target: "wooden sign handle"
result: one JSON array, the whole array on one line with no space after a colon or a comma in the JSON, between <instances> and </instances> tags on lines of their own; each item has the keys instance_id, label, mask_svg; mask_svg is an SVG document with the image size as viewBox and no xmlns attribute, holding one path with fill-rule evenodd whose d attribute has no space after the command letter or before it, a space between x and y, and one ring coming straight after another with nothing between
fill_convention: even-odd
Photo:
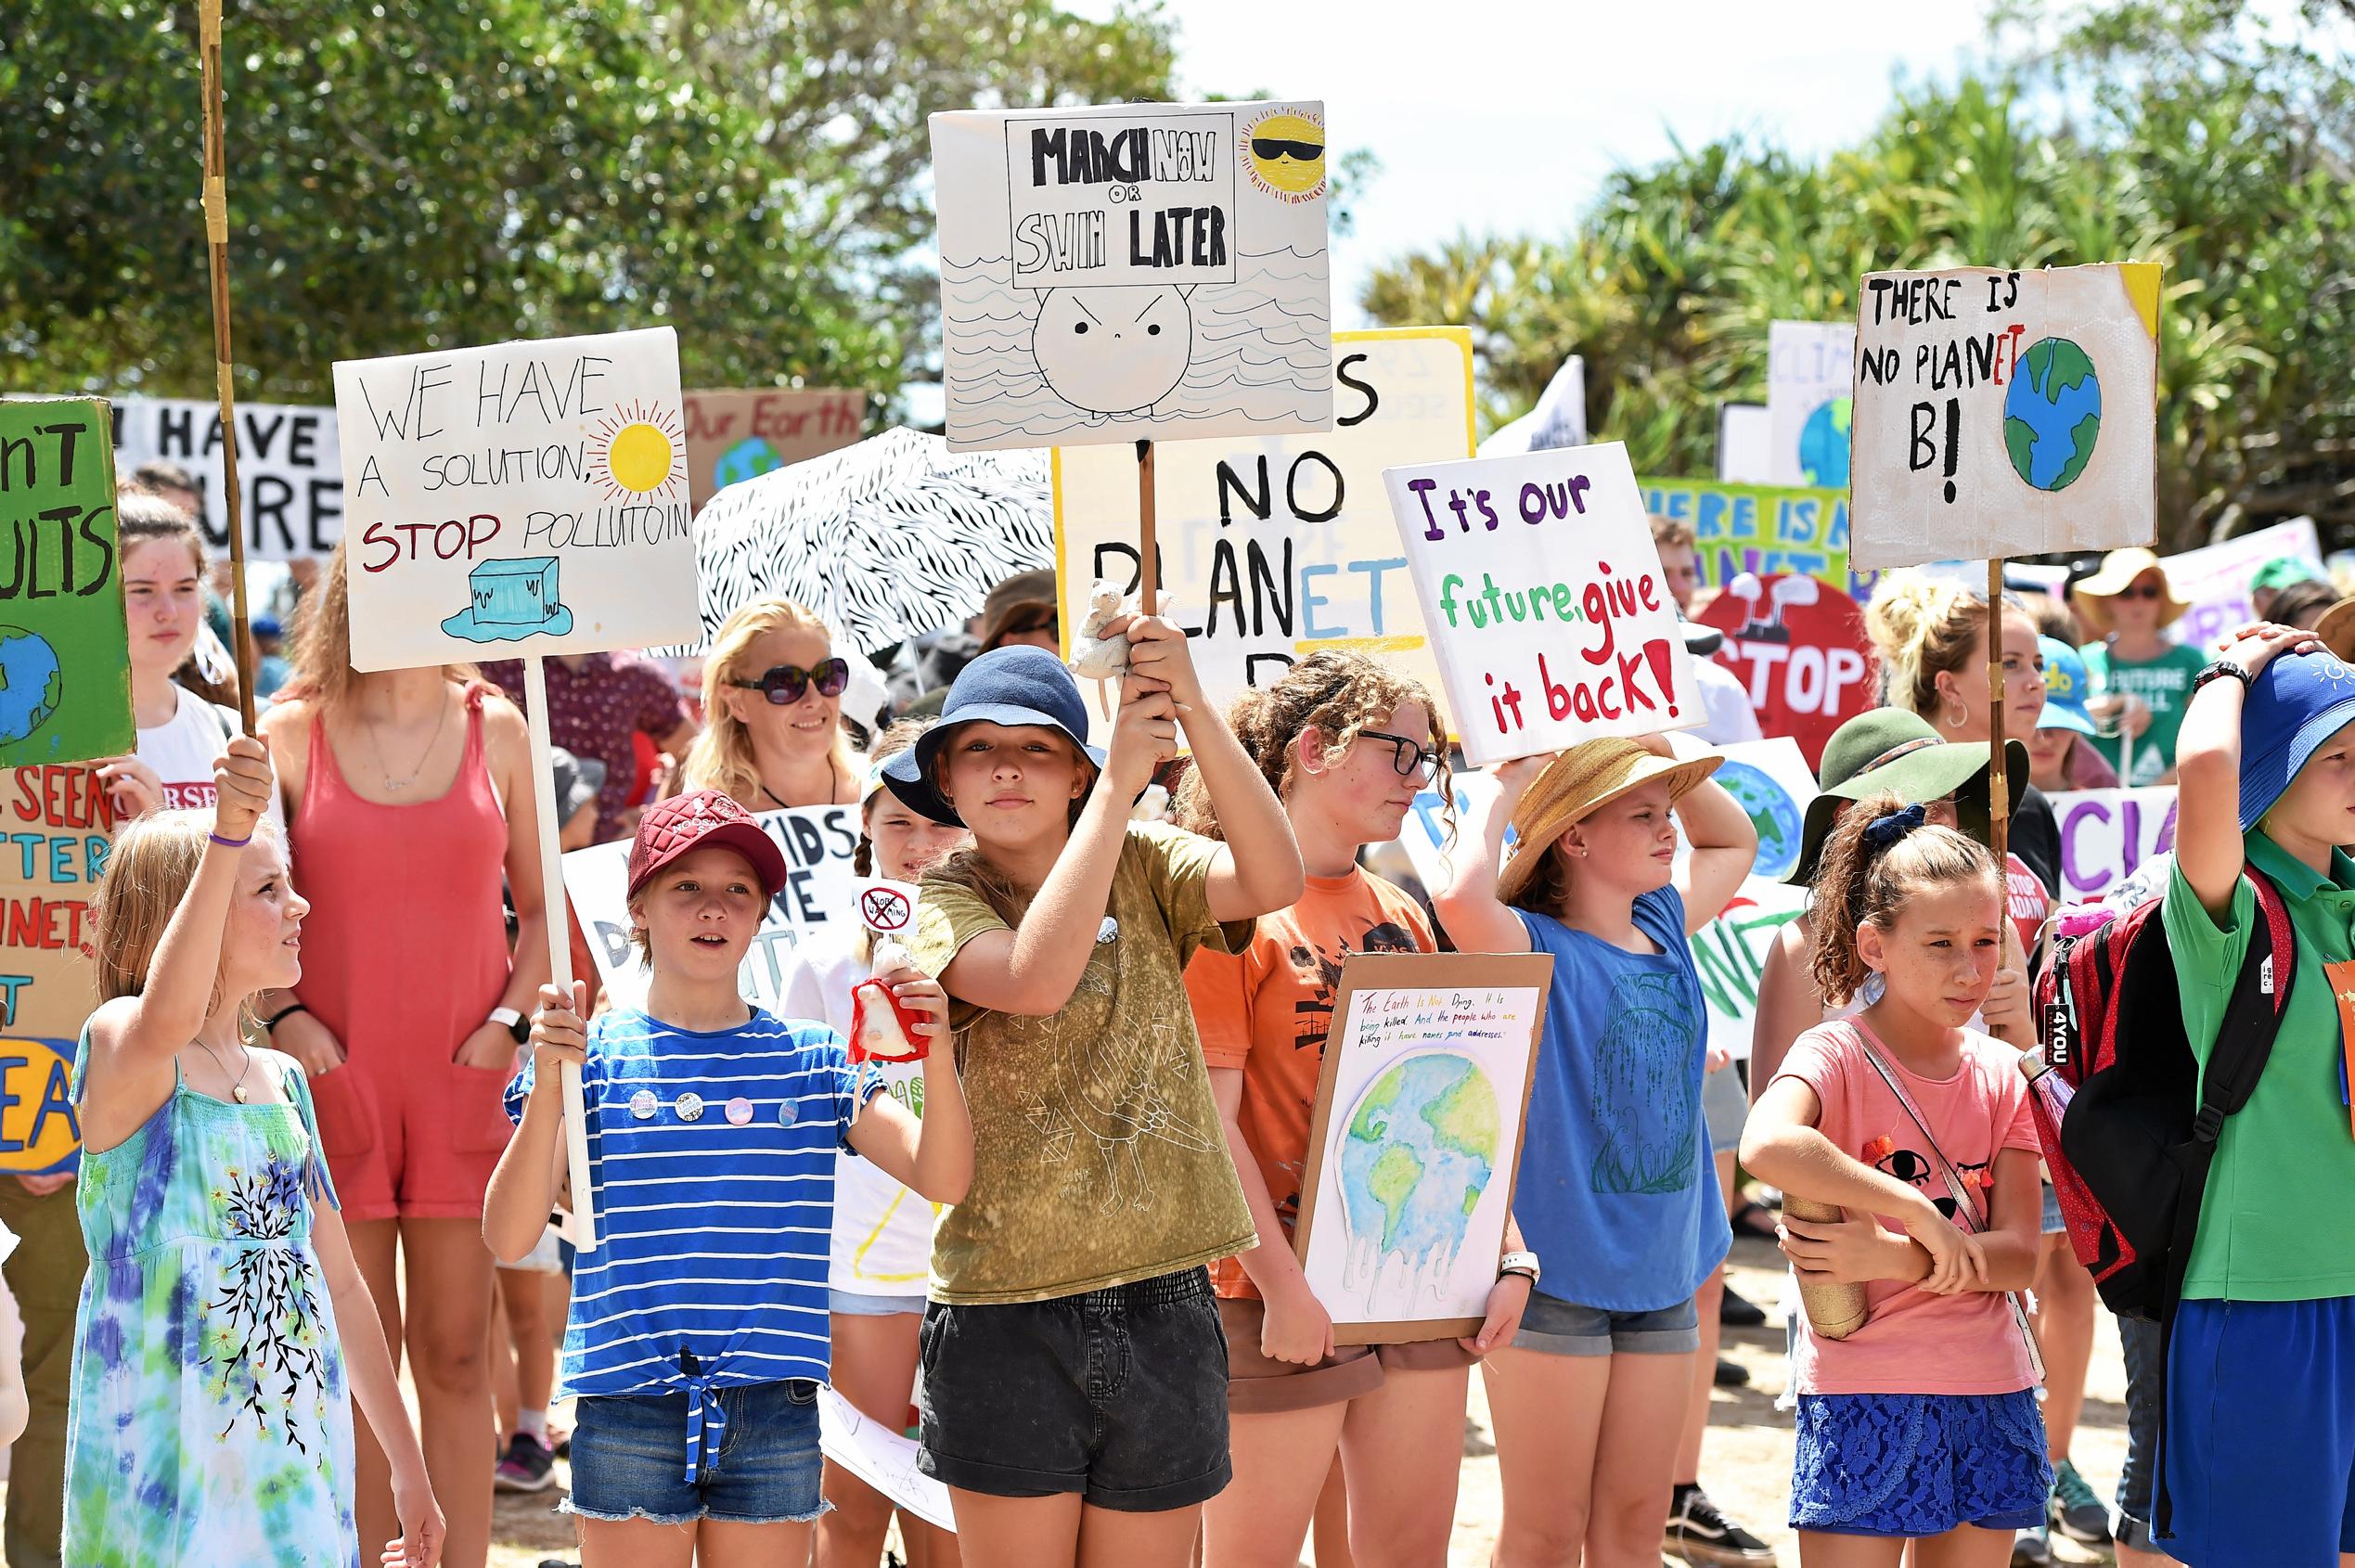
<instances>
[{"instance_id":1,"label":"wooden sign handle","mask_svg":"<svg viewBox=\"0 0 2355 1568\"><path fill-rule=\"evenodd\" d=\"M1987 643L1989 698L1989 801L1990 847L2005 887L2004 897L2008 909L2008 831L2010 810L2004 726L2005 682L2001 644L2001 623L2003 609L2003 563L2000 558L1988 560Z\"/></svg>"},{"instance_id":2,"label":"wooden sign handle","mask_svg":"<svg viewBox=\"0 0 2355 1568\"><path fill-rule=\"evenodd\" d=\"M569 903L563 883L544 661L540 656L527 656L522 660L551 979L560 995L572 996ZM572 1202L562 1232L580 1253L595 1251L598 1238L586 1135L586 1100L578 1067L568 1064L562 1073L563 1124Z\"/></svg>"},{"instance_id":3,"label":"wooden sign handle","mask_svg":"<svg viewBox=\"0 0 2355 1568\"><path fill-rule=\"evenodd\" d=\"M1136 443L1139 468L1140 612L1151 615L1156 610L1158 588L1154 444L1148 438Z\"/></svg>"},{"instance_id":4,"label":"wooden sign handle","mask_svg":"<svg viewBox=\"0 0 2355 1568\"><path fill-rule=\"evenodd\" d=\"M255 734L255 667L250 623L233 388L223 112L221 0L199 0L204 172L201 207L205 216L219 415L223 432L223 487L232 572L232 612L239 712L244 734Z\"/></svg>"}]
</instances>

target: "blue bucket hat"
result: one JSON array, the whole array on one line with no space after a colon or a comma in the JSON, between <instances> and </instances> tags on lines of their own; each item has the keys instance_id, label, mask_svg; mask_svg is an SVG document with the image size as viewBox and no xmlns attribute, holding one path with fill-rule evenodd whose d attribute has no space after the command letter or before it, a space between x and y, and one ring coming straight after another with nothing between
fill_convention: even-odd
<instances>
[{"instance_id":1,"label":"blue bucket hat","mask_svg":"<svg viewBox=\"0 0 2355 1568\"><path fill-rule=\"evenodd\" d=\"M2091 684L2089 669L2079 653L2064 641L2047 636L2039 638L2044 662L2046 701L2037 726L2038 729L2062 729L2094 737L2098 732L2086 705Z\"/></svg>"},{"instance_id":2,"label":"blue bucket hat","mask_svg":"<svg viewBox=\"0 0 2355 1568\"><path fill-rule=\"evenodd\" d=\"M1056 655L1040 647L1012 644L985 652L966 665L950 687L939 721L917 739L913 747L884 764L882 773L892 791L909 806L934 821L952 826L965 826L952 805L926 779L933 762L956 727L974 721L1008 726L1040 726L1062 731L1100 772L1107 762L1104 749L1087 744L1087 713L1077 683Z\"/></svg>"},{"instance_id":3,"label":"blue bucket hat","mask_svg":"<svg viewBox=\"0 0 2355 1568\"><path fill-rule=\"evenodd\" d=\"M2243 751L2240 777L2240 827L2245 833L2256 826L2323 743L2355 719L2355 668L2324 651L2276 656L2254 680L2244 704L2240 728Z\"/></svg>"}]
</instances>

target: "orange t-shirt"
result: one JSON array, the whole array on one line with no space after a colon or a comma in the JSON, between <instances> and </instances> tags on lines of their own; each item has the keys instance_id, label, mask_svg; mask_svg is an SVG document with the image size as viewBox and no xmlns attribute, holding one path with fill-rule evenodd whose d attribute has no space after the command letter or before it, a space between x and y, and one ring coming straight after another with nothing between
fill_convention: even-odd
<instances>
[{"instance_id":1,"label":"orange t-shirt","mask_svg":"<svg viewBox=\"0 0 2355 1568\"><path fill-rule=\"evenodd\" d=\"M1303 897L1290 908L1259 919L1248 947L1238 956L1201 949L1188 965L1185 982L1208 1066L1244 1072L1239 1124L1288 1235L1297 1220L1320 1063L1345 960L1354 953L1436 951L1436 944L1423 911L1408 893L1380 878L1355 868L1345 878L1308 877ZM1211 1265L1216 1293L1229 1297L1258 1296L1238 1258L1229 1256Z\"/></svg>"}]
</instances>

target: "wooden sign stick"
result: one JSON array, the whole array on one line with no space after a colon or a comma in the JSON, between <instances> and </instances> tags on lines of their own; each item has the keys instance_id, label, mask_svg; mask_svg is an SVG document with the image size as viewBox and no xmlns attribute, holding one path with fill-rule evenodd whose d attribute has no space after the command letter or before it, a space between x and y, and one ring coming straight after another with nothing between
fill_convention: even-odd
<instances>
[{"instance_id":1,"label":"wooden sign stick","mask_svg":"<svg viewBox=\"0 0 2355 1568\"><path fill-rule=\"evenodd\" d=\"M201 198L206 225L219 416L224 432L223 479L232 573L232 610L240 716L245 735L255 733L254 664L246 580L246 564L234 405L227 252L228 221L225 198L225 161L222 104L222 0L200 0L199 16L203 104L204 176Z\"/></svg>"},{"instance_id":2,"label":"wooden sign stick","mask_svg":"<svg viewBox=\"0 0 2355 1568\"><path fill-rule=\"evenodd\" d=\"M1139 469L1139 528L1140 613L1155 613L1158 593L1154 443L1148 438L1136 442Z\"/></svg>"},{"instance_id":3,"label":"wooden sign stick","mask_svg":"<svg viewBox=\"0 0 2355 1568\"><path fill-rule=\"evenodd\" d=\"M2004 726L2005 683L2001 645L2003 564L2000 558L1988 560L1987 643L1989 698L1989 801L1990 847L2005 888L2004 899L2008 909L2008 829L2010 810Z\"/></svg>"},{"instance_id":4,"label":"wooden sign stick","mask_svg":"<svg viewBox=\"0 0 2355 1568\"><path fill-rule=\"evenodd\" d=\"M552 984L569 1000L573 995L569 908L562 875L544 659L529 654L522 659L544 902ZM578 1068L569 1063L563 1069L561 1084L565 1146L571 1194L568 1221L562 1232L580 1253L595 1251L598 1238L586 1135L586 1100Z\"/></svg>"}]
</instances>

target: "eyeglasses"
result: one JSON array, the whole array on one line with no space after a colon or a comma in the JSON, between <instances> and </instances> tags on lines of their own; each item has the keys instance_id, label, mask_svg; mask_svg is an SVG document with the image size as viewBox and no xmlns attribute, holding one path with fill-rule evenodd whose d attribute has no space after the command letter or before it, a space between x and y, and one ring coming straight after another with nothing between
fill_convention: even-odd
<instances>
[{"instance_id":1,"label":"eyeglasses","mask_svg":"<svg viewBox=\"0 0 2355 1568\"><path fill-rule=\"evenodd\" d=\"M1272 161L1288 155L1300 162L1312 162L1323 157L1326 149L1322 145L1281 138L1255 137L1251 140L1251 150L1259 158Z\"/></svg>"},{"instance_id":2,"label":"eyeglasses","mask_svg":"<svg viewBox=\"0 0 2355 1568\"><path fill-rule=\"evenodd\" d=\"M1428 784L1435 778L1439 759L1438 754L1409 738L1383 732L1359 731L1359 739L1389 742L1394 750L1393 763L1396 771L1400 777L1417 778L1421 783Z\"/></svg>"},{"instance_id":3,"label":"eyeglasses","mask_svg":"<svg viewBox=\"0 0 2355 1568\"><path fill-rule=\"evenodd\" d=\"M771 705L789 706L800 701L813 684L822 697L839 697L846 688L849 674L848 662L838 656L823 661L806 670L795 665L784 664L772 667L755 680L730 680L725 684L737 688L761 691Z\"/></svg>"}]
</instances>

